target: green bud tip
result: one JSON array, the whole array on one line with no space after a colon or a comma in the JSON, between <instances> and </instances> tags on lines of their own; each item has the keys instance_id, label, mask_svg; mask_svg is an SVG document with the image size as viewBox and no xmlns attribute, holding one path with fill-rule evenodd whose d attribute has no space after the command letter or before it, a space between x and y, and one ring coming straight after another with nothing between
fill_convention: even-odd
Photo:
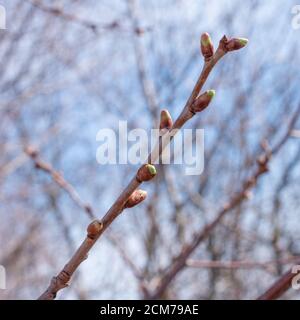
<instances>
[{"instance_id":1,"label":"green bud tip","mask_svg":"<svg viewBox=\"0 0 300 320\"><path fill-rule=\"evenodd\" d=\"M161 111L161 116L162 120L167 120L171 118L170 113L166 110L165 109Z\"/></svg>"},{"instance_id":2,"label":"green bud tip","mask_svg":"<svg viewBox=\"0 0 300 320\"><path fill-rule=\"evenodd\" d=\"M208 90L207 93L208 96L212 99L215 95L215 90Z\"/></svg>"},{"instance_id":3,"label":"green bud tip","mask_svg":"<svg viewBox=\"0 0 300 320\"><path fill-rule=\"evenodd\" d=\"M156 175L156 170L155 166L149 164L148 163L147 168L151 175L154 175L152 176Z\"/></svg>"},{"instance_id":4,"label":"green bud tip","mask_svg":"<svg viewBox=\"0 0 300 320\"><path fill-rule=\"evenodd\" d=\"M201 40L201 44L206 47L207 46L211 44L211 42L210 37L208 33L204 33L203 35L202 33Z\"/></svg>"},{"instance_id":5,"label":"green bud tip","mask_svg":"<svg viewBox=\"0 0 300 320\"><path fill-rule=\"evenodd\" d=\"M246 46L248 42L248 39L244 38L238 38L239 43L243 46Z\"/></svg>"}]
</instances>

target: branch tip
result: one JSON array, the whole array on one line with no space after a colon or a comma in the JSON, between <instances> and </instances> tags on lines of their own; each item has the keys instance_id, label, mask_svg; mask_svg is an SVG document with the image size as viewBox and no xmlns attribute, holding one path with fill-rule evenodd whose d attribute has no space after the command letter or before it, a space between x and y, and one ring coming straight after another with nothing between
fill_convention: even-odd
<instances>
[{"instance_id":1,"label":"branch tip","mask_svg":"<svg viewBox=\"0 0 300 320\"><path fill-rule=\"evenodd\" d=\"M208 96L212 99L215 95L215 90L210 89L212 90L207 90L207 92L206 92Z\"/></svg>"},{"instance_id":2,"label":"branch tip","mask_svg":"<svg viewBox=\"0 0 300 320\"><path fill-rule=\"evenodd\" d=\"M155 166L154 166L150 164L146 164L141 167L140 168L137 173L136 179L140 182L148 181L152 179L156 174L157 173L156 170Z\"/></svg>"},{"instance_id":3,"label":"branch tip","mask_svg":"<svg viewBox=\"0 0 300 320\"><path fill-rule=\"evenodd\" d=\"M241 45L246 46L249 40L245 38L239 38L238 41L239 41Z\"/></svg>"},{"instance_id":4,"label":"branch tip","mask_svg":"<svg viewBox=\"0 0 300 320\"><path fill-rule=\"evenodd\" d=\"M151 175L154 175L152 176L156 175L156 168L152 165L148 165L146 166Z\"/></svg>"},{"instance_id":5,"label":"branch tip","mask_svg":"<svg viewBox=\"0 0 300 320\"><path fill-rule=\"evenodd\" d=\"M232 38L227 42L226 47L227 51L231 51L238 50L246 46L248 42L248 39L244 38Z\"/></svg>"}]
</instances>

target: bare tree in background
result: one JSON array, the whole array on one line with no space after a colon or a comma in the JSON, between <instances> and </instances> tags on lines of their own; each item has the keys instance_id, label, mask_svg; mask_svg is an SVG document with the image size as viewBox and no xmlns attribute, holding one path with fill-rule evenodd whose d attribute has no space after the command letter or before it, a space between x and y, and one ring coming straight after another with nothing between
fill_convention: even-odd
<instances>
[{"instance_id":1,"label":"bare tree in background","mask_svg":"<svg viewBox=\"0 0 300 320\"><path fill-rule=\"evenodd\" d=\"M297 112L300 101L299 86L299 31L292 30L290 11L293 1L274 4L262 4L255 1L234 1L229 5L224 1L83 1L15 1L2 1L7 10L7 30L1 30L0 61L1 122L0 127L0 218L0 264L5 266L7 273L7 290L0 291L1 298L10 299L26 298L34 299L43 292L52 276L59 271L80 243L89 220L89 213L101 218L137 169L130 166L100 166L96 161L96 132L103 127L118 128L118 120L127 120L129 128L157 128L161 109L167 108L174 117L178 115L192 88L200 71L199 35L207 29L216 43L224 34L246 36L252 43L243 54L228 55L216 66L204 89L215 88L217 92L214 105L189 122L189 128L205 128L205 169L201 176L184 176L183 167L159 165L157 178L147 186L148 197L145 202L120 216L109 229L80 268L69 289L62 291L58 298L140 298L144 297L210 299L257 298L298 261L299 207L300 141L291 131L300 129ZM269 171L258 179L254 188L245 188L245 184L257 171L257 159L268 152L269 147L273 152L268 164ZM40 160L51 168L50 173L40 169L24 151L25 146L33 146L39 150ZM54 171L62 176L67 184L66 190L53 179ZM291 289L282 298L296 298L298 292ZM243 200L230 207L226 205L241 194ZM195 244L187 256L183 254L191 244ZM227 213L218 218L225 206Z\"/></svg>"}]
</instances>

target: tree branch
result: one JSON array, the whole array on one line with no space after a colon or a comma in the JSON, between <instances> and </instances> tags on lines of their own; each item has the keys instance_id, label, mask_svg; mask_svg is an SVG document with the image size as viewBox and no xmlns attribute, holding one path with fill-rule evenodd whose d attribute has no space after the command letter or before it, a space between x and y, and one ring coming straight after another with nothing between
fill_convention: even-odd
<instances>
[{"instance_id":1,"label":"tree branch","mask_svg":"<svg viewBox=\"0 0 300 320\"><path fill-rule=\"evenodd\" d=\"M155 168L150 163L155 161L164 149L158 147L159 151L149 155L148 160L148 164L143 165L138 171L134 178L130 182L101 220L96 220L89 225L87 229L87 234L85 239L75 253L57 276L53 277L49 286L39 299L44 300L51 300L55 298L58 291L66 287L72 276L81 263L86 259L89 252L96 242L107 228L120 214L123 210L129 198L132 194L140 185L144 181L150 180L156 173ZM173 127L168 130L165 136L170 135L171 139L167 143L172 139L173 129L178 130L190 119L194 116L196 112L201 111L208 105L210 101L208 92L198 96L211 71L218 61L229 51L236 50L246 45L244 41L234 38L229 41L225 35L220 41L217 51L209 59L206 57L203 69L191 94L182 112L174 123ZM236 48L231 47L233 42L242 45ZM200 110L198 108L200 102Z\"/></svg>"}]
</instances>

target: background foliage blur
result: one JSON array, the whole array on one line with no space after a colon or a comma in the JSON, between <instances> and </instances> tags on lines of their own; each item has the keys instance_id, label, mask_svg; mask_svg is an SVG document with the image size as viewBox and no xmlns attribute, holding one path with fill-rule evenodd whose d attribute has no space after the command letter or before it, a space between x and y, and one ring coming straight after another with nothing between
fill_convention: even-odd
<instances>
[{"instance_id":1,"label":"background foliage blur","mask_svg":"<svg viewBox=\"0 0 300 320\"><path fill-rule=\"evenodd\" d=\"M118 129L118 120L128 120L129 129L140 127L149 130L156 126L161 108L168 108L174 119L178 115L193 87L203 63L199 48L200 33L210 32L216 47L222 35L247 37L250 41L245 49L226 56L212 72L205 89L214 88L218 94L209 108L189 122L188 128L205 128L205 170L201 176L184 176L182 168L175 166L160 166L156 181L146 186L148 198L142 205L122 214L98 243L78 272L70 287L58 296L62 299L143 298L142 283L150 290L154 288L161 275L194 232L204 227L252 171L263 138L274 144L286 128L287 121L300 102L299 82L300 78L299 41L300 30L293 30L291 9L295 1L149 0L53 1L3 0L7 15L7 29L0 32L0 245L0 264L7 268L7 290L0 290L0 297L4 299L35 299L46 287L51 277L59 271L83 238L89 221L87 216L47 174L36 169L32 161L22 150L29 145L38 148L42 158L63 174L84 201L92 206L98 217L102 216L137 169L132 165L100 166L96 161L96 134L100 128ZM187 266L169 286L163 298L222 299L237 299L254 298L261 293L290 266L286 261L300 254L300 232L299 213L300 139L295 132L271 162L270 172L260 180L251 199L232 211L197 249L191 258L198 261L230 261L273 262L267 265L234 269ZM292 290L283 298L296 298L297 292ZM300 129L299 120L294 130ZM51 8L60 8L60 14ZM143 280L136 276L137 270Z\"/></svg>"}]
</instances>

